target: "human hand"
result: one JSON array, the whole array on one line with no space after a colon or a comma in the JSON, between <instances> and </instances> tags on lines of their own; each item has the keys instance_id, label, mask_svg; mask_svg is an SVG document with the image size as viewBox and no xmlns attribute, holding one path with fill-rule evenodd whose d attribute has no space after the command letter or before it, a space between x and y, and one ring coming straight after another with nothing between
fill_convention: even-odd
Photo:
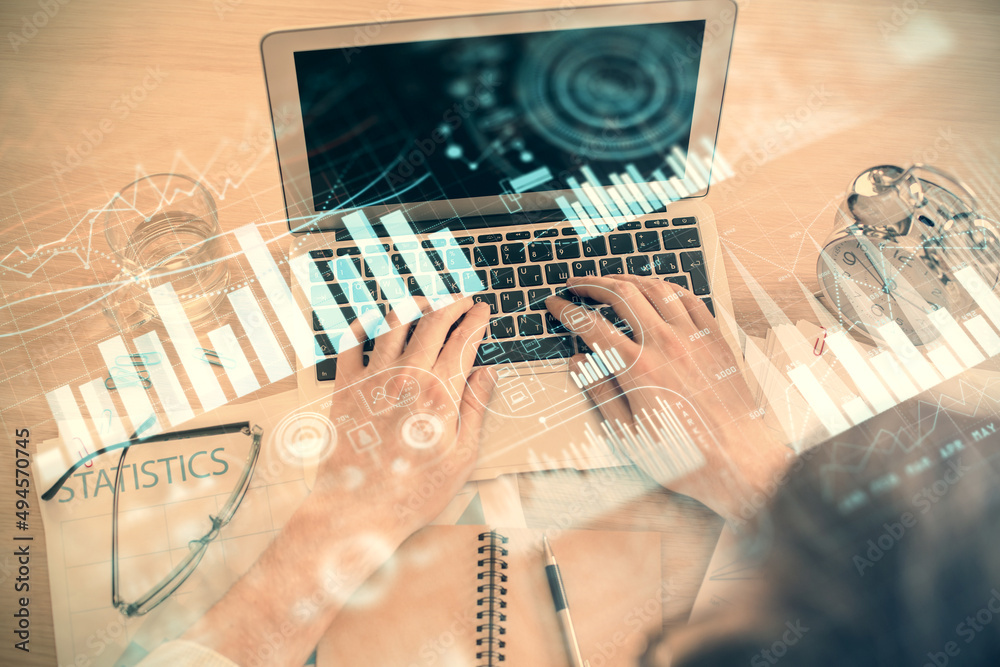
<instances>
[{"instance_id":1,"label":"human hand","mask_svg":"<svg viewBox=\"0 0 1000 667\"><path fill-rule=\"evenodd\" d=\"M740 502L750 493L760 489L789 458L789 449L778 443L755 415L752 396L715 319L697 296L671 283L628 275L570 278L567 288L576 294L609 305L634 332L631 340L598 312L555 296L545 303L551 313L581 337L590 348L615 349L625 363L626 369L603 381L588 385L586 390L606 420L613 425L618 421L634 430L640 420L636 416L663 413L659 403L690 405L698 418L684 425L706 464L677 478L669 474L665 458L671 455L664 442L653 452L647 448L625 452L633 462L664 486L697 499L725 517L735 516ZM582 362L584 355L576 355L574 362ZM700 433L699 420L707 433Z\"/></svg>"},{"instance_id":2,"label":"human hand","mask_svg":"<svg viewBox=\"0 0 1000 667\"><path fill-rule=\"evenodd\" d=\"M319 465L314 493L328 497L331 511L345 517L351 531L363 530L391 543L400 542L437 516L467 480L476 461L482 415L495 381L492 373L482 368L470 377L475 356L491 314L488 306L464 298L438 310L425 310L407 341L410 324L401 324L393 311L385 317L390 328L379 336L365 368L361 344L340 353L330 415L336 430L336 447ZM360 340L363 336L359 321L352 327Z\"/></svg>"}]
</instances>

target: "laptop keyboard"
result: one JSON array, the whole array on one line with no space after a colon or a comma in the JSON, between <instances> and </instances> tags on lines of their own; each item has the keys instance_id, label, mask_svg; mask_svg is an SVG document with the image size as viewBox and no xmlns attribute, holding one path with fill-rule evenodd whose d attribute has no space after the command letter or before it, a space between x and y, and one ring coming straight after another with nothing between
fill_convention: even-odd
<instances>
[{"instance_id":1,"label":"laptop keyboard","mask_svg":"<svg viewBox=\"0 0 1000 667\"><path fill-rule=\"evenodd\" d=\"M473 295L474 301L488 303L492 316L487 339L480 346L475 365L559 359L591 351L546 311L544 301L552 294L596 308L626 334L632 333L611 309L568 292L565 285L569 277L627 274L656 277L683 286L702 298L714 316L714 310L696 219L690 216L627 222L606 235L581 240L573 227L513 231L457 236L457 245L439 251L429 241L383 245L386 254L412 296L424 296L418 275L434 273L440 276L442 288L451 293L474 292L480 283L487 288ZM336 352L316 313L323 308L339 308L349 324L357 315L376 308L385 316L389 299L402 295L385 294L374 277L388 273L388 266L373 266L362 258L360 248L346 245L335 248L309 251L317 266L310 289L317 358L316 372L318 381L330 381L336 377ZM448 272L446 267L471 265L474 271ZM348 275L364 276L364 280L337 281ZM375 349L373 339L364 342L365 353ZM342 263L353 263L353 271Z\"/></svg>"}]
</instances>

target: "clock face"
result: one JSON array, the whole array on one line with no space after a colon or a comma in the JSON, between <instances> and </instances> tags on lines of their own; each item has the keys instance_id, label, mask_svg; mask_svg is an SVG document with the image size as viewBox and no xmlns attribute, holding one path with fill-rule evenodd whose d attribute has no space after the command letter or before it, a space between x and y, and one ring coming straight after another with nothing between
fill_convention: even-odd
<instances>
[{"instance_id":1,"label":"clock face","mask_svg":"<svg viewBox=\"0 0 1000 667\"><path fill-rule=\"evenodd\" d=\"M959 313L955 290L936 271L934 254L920 246L908 247L880 239L853 235L834 241L823 250L819 258L818 271L824 294L841 317L841 322L846 329L858 327L872 337L881 338L877 329L894 321L915 345L927 344L941 335L927 315L943 307L955 315Z\"/></svg>"}]
</instances>

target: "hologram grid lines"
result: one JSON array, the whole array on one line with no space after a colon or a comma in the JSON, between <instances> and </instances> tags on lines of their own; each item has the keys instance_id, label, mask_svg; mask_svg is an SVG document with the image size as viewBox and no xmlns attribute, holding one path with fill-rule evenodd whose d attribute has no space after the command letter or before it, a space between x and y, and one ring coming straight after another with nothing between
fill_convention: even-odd
<instances>
[{"instance_id":1,"label":"hologram grid lines","mask_svg":"<svg viewBox=\"0 0 1000 667\"><path fill-rule=\"evenodd\" d=\"M121 335L101 342L98 347L132 429L126 426L102 377L76 386L90 418L86 418L72 386L66 384L44 395L56 420L63 449L44 453L38 465L56 475L96 446L88 423L93 424L102 446L123 440L152 415L155 419L147 434L183 424L198 412L207 412L230 401L211 366L221 367L239 397L260 387L251 360L262 369L270 383L289 376L293 369L250 286L245 286L226 294L245 333L249 349L244 350L228 324L198 336L170 283L151 289L154 304L173 347L173 358L153 331L130 340L131 345L148 363L138 366L118 363L134 354ZM312 365L317 361L316 343L310 323L304 317L257 227L251 223L236 230L234 234L263 292L267 304L301 364ZM358 210L344 219L392 308L414 321L421 313L363 213ZM485 289L468 260L452 255L446 268L462 291L451 295L438 273L417 276L424 293L437 295L431 306L437 310L458 298ZM369 300L351 298L348 303L358 313L373 311L364 319L372 336L387 326L349 257L345 257L346 280L338 280L348 294L367 295ZM360 344L350 331L344 314L338 308L316 308L317 317L326 331L339 333L333 344L337 352ZM395 243L414 241L412 254L422 254L429 264L433 263L402 214L397 212L380 219ZM305 253L290 260L291 271L309 295L316 262ZM459 246L451 231L441 230L429 236L433 248L444 257L447 248ZM173 368L176 360L188 375L196 402L192 404ZM156 392L164 414L156 414L146 391ZM205 349L216 350L218 357L206 358Z\"/></svg>"}]
</instances>

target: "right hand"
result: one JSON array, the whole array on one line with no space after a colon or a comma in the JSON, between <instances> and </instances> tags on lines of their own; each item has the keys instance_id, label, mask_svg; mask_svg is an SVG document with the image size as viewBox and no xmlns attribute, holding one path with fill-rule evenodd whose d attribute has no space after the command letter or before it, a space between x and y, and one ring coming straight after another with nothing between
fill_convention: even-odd
<instances>
[{"instance_id":1,"label":"right hand","mask_svg":"<svg viewBox=\"0 0 1000 667\"><path fill-rule=\"evenodd\" d=\"M635 464L667 488L691 496L725 517L734 516L745 495L759 490L790 460L790 450L774 440L766 426L752 415L755 403L734 357L722 335L719 326L703 302L692 293L669 282L627 275L571 278L567 286L573 293L610 305L634 332L631 340L599 313L555 296L545 303L550 312L578 334L591 349L598 345L604 352L613 347L622 357L627 369L606 380L589 385L586 390L606 420L634 427L637 414L660 412L658 398L674 407L679 396L687 399L711 434L701 442L715 442L718 446L699 446L707 465L675 479L663 463L668 450L626 452ZM573 358L577 364L584 360L583 354Z\"/></svg>"}]
</instances>

